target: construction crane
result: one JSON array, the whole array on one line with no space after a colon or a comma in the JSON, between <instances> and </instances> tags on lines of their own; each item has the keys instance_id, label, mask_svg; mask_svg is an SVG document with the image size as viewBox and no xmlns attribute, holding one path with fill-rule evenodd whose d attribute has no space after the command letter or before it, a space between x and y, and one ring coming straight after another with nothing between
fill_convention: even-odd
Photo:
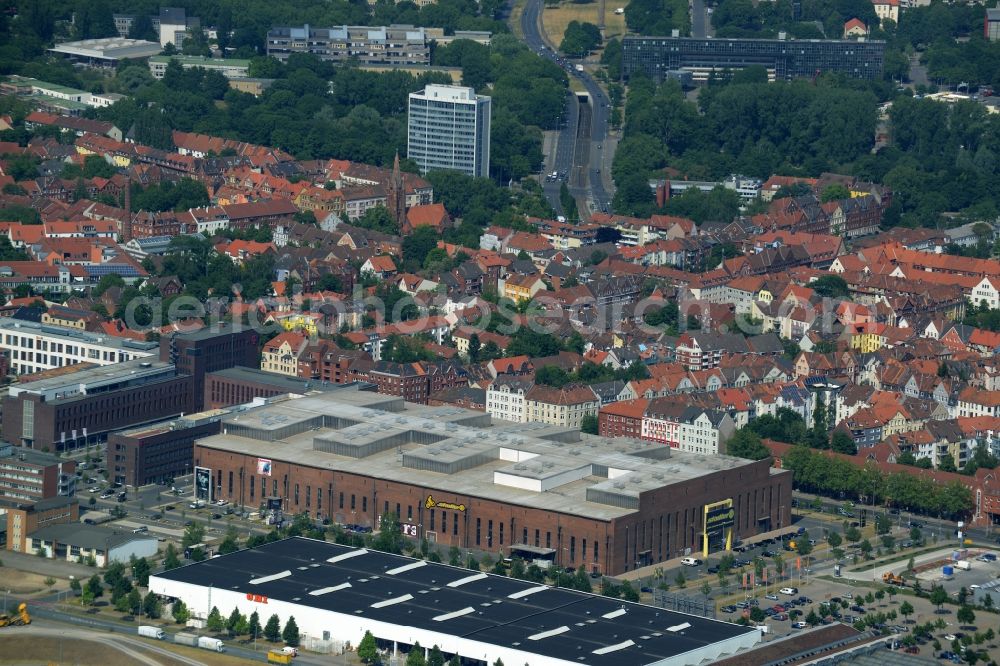
<instances>
[{"instance_id":1,"label":"construction crane","mask_svg":"<svg viewBox=\"0 0 1000 666\"><path fill-rule=\"evenodd\" d=\"M31 619L27 609L26 603L21 603L17 609L17 614L15 615L0 614L0 627L28 625L31 623Z\"/></svg>"}]
</instances>

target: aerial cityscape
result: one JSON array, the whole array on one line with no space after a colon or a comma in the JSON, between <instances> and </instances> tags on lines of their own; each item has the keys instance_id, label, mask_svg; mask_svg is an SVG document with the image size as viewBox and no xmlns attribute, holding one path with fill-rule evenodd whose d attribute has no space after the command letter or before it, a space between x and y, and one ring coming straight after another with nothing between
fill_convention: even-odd
<instances>
[{"instance_id":1,"label":"aerial cityscape","mask_svg":"<svg viewBox=\"0 0 1000 666\"><path fill-rule=\"evenodd\" d=\"M0 664L516 666L707 666L997 664L1000 654L1000 101L1000 16L996 0L428 0L170 0L7 0L0 11L0 652Z\"/></svg>"}]
</instances>

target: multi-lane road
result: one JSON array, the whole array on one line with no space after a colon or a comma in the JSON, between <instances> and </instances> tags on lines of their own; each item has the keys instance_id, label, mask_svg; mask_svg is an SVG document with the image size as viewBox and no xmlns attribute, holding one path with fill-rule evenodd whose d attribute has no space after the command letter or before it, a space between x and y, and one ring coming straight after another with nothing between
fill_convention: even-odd
<instances>
[{"instance_id":1,"label":"multi-lane road","mask_svg":"<svg viewBox=\"0 0 1000 666\"><path fill-rule=\"evenodd\" d=\"M526 45L539 55L556 63L565 69L570 77L575 77L582 85L587 95L568 93L566 120L558 135L555 154L548 168L557 172L560 179L544 182L547 198L560 211L559 192L563 178L576 199L587 205L579 207L581 214L586 215L591 210L609 210L611 202L610 180L606 180L613 158L613 146L608 145L610 104L608 97L588 72L577 71L573 63L556 52L543 35L540 23L543 1L539 0L528 0L520 19L521 27Z\"/></svg>"}]
</instances>

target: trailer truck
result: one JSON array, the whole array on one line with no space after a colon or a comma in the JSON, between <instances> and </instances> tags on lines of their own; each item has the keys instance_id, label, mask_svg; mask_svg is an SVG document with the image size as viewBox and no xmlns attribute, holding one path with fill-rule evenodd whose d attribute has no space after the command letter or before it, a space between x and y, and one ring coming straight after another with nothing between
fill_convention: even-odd
<instances>
[{"instance_id":1,"label":"trailer truck","mask_svg":"<svg viewBox=\"0 0 1000 666\"><path fill-rule=\"evenodd\" d=\"M225 651L225 646L223 640L203 636L198 638L197 644L199 648L215 651L220 653Z\"/></svg>"},{"instance_id":2,"label":"trailer truck","mask_svg":"<svg viewBox=\"0 0 1000 666\"><path fill-rule=\"evenodd\" d=\"M163 629L153 626L138 626L138 635L140 636L163 640L165 637L165 633Z\"/></svg>"},{"instance_id":3,"label":"trailer truck","mask_svg":"<svg viewBox=\"0 0 1000 666\"><path fill-rule=\"evenodd\" d=\"M195 647L199 647L199 637L195 634L180 632L174 635L174 639L175 643L188 646Z\"/></svg>"}]
</instances>

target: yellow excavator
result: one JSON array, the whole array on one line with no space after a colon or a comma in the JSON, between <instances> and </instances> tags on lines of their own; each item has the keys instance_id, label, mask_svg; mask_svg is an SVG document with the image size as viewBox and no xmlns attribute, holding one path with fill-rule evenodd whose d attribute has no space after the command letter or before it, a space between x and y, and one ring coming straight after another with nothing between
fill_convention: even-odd
<instances>
[{"instance_id":1,"label":"yellow excavator","mask_svg":"<svg viewBox=\"0 0 1000 666\"><path fill-rule=\"evenodd\" d=\"M0 627L25 625L29 625L31 622L31 618L28 612L26 603L21 603L17 609L17 614L14 615L0 614Z\"/></svg>"}]
</instances>

